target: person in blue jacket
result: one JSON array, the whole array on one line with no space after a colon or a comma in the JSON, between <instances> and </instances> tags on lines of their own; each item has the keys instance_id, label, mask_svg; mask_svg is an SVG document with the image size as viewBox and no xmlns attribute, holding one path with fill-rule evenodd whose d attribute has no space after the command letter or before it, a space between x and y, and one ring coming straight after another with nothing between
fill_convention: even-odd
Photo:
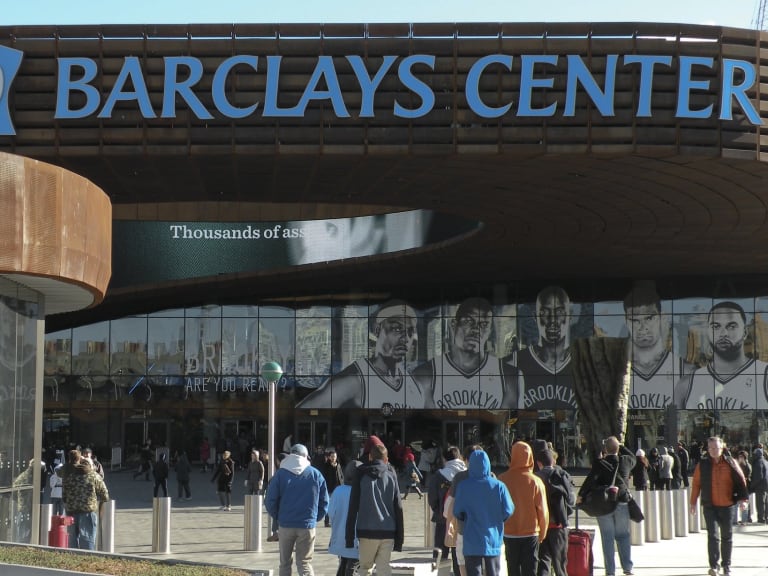
<instances>
[{"instance_id":1,"label":"person in blue jacket","mask_svg":"<svg viewBox=\"0 0 768 576\"><path fill-rule=\"evenodd\" d=\"M453 511L454 516L463 523L464 551L467 576L481 576L484 564L486 576L499 576L504 527L504 522L514 513L514 504L505 485L491 475L490 461L486 452L482 450L476 450L469 456L469 478L457 485Z\"/></svg>"},{"instance_id":2,"label":"person in blue jacket","mask_svg":"<svg viewBox=\"0 0 768 576\"><path fill-rule=\"evenodd\" d=\"M347 547L345 540L346 525L351 491L351 484L355 479L357 467L363 463L358 460L351 460L344 469L344 484L337 486L331 495L328 513L331 523L331 534L328 546L328 552L339 557L339 565L336 576L353 576L359 564L359 554L357 538L355 539L352 547Z\"/></svg>"},{"instance_id":3,"label":"person in blue jacket","mask_svg":"<svg viewBox=\"0 0 768 576\"><path fill-rule=\"evenodd\" d=\"M297 569L299 574L313 574L312 561L314 552L316 529L316 523L324 518L327 512L329 500L325 479L320 471L310 465L308 450L303 444L296 444L291 447L291 452L282 462L269 484L265 504L268 513L279 521L279 549L280 555L279 576L290 576L295 551Z\"/></svg>"}]
</instances>

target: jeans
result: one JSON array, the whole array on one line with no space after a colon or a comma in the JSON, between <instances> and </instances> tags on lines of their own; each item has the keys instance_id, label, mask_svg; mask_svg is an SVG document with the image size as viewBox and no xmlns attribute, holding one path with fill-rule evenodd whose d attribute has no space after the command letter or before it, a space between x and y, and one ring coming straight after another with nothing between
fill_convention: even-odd
<instances>
[{"instance_id":1,"label":"jeans","mask_svg":"<svg viewBox=\"0 0 768 576\"><path fill-rule=\"evenodd\" d=\"M539 551L538 576L567 576L566 566L567 562L567 528L549 528L546 538L539 544Z\"/></svg>"},{"instance_id":2,"label":"jeans","mask_svg":"<svg viewBox=\"0 0 768 576\"><path fill-rule=\"evenodd\" d=\"M538 561L538 535L533 536L519 537L504 537L505 551L507 570L508 576L536 576Z\"/></svg>"},{"instance_id":3,"label":"jeans","mask_svg":"<svg viewBox=\"0 0 768 576\"><path fill-rule=\"evenodd\" d=\"M359 572L360 576L371 576L373 573L373 567L376 566L376 572L377 576L391 576L392 572L390 564L391 556L394 546L394 539L377 539L359 538Z\"/></svg>"},{"instance_id":4,"label":"jeans","mask_svg":"<svg viewBox=\"0 0 768 576\"><path fill-rule=\"evenodd\" d=\"M279 572L279 576L291 576L291 568L294 558L294 552L298 576L314 576L312 564L316 532L315 528L292 528L280 527L279 550L280 557Z\"/></svg>"},{"instance_id":5,"label":"jeans","mask_svg":"<svg viewBox=\"0 0 768 576\"><path fill-rule=\"evenodd\" d=\"M764 491L756 491L755 496L758 522L766 522L767 517L766 515L766 511L768 507L768 492Z\"/></svg>"},{"instance_id":6,"label":"jeans","mask_svg":"<svg viewBox=\"0 0 768 576\"><path fill-rule=\"evenodd\" d=\"M731 562L732 544L732 517L734 506L723 507L707 506L703 506L703 513L707 531L708 553L709 564L710 568L717 568L718 562L722 557L722 567L730 567Z\"/></svg>"},{"instance_id":7,"label":"jeans","mask_svg":"<svg viewBox=\"0 0 768 576\"><path fill-rule=\"evenodd\" d=\"M630 521L627 503L619 502L616 508L612 513L597 517L598 525L600 530L602 547L604 558L606 575L615 575L615 563L614 540L618 548L620 562L623 571L631 571L633 566L631 558L630 527Z\"/></svg>"},{"instance_id":8,"label":"jeans","mask_svg":"<svg viewBox=\"0 0 768 576\"><path fill-rule=\"evenodd\" d=\"M89 550L95 550L98 525L98 516L96 512L82 512L70 514L75 519L70 529L70 546L74 548Z\"/></svg>"},{"instance_id":9,"label":"jeans","mask_svg":"<svg viewBox=\"0 0 768 576\"><path fill-rule=\"evenodd\" d=\"M466 568L466 576L482 576L483 572L483 564L485 567L485 576L499 576L500 572L500 556L465 556Z\"/></svg>"}]
</instances>

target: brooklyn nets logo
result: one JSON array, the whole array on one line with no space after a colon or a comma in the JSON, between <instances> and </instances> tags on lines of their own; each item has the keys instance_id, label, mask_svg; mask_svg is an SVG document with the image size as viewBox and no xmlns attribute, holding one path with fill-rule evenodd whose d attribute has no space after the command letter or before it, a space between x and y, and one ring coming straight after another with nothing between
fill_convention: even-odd
<instances>
[{"instance_id":1,"label":"brooklyn nets logo","mask_svg":"<svg viewBox=\"0 0 768 576\"><path fill-rule=\"evenodd\" d=\"M16 133L11 119L8 101L8 95L10 87L19 69L23 56L22 52L11 48L0 46L0 136L16 135Z\"/></svg>"}]
</instances>

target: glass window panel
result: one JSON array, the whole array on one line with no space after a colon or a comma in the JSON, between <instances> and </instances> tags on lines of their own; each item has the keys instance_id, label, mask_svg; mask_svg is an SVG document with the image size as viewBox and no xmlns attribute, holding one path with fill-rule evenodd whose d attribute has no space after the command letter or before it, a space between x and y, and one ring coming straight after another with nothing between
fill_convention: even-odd
<instances>
[{"instance_id":1,"label":"glass window panel","mask_svg":"<svg viewBox=\"0 0 768 576\"><path fill-rule=\"evenodd\" d=\"M252 317L232 318L225 317L222 322L222 373L226 375L257 375L260 371L258 361L258 320Z\"/></svg>"},{"instance_id":2,"label":"glass window panel","mask_svg":"<svg viewBox=\"0 0 768 576\"><path fill-rule=\"evenodd\" d=\"M131 317L111 321L111 353L110 374L119 376L124 375L141 375L146 373L147 365L147 318Z\"/></svg>"},{"instance_id":3,"label":"glass window panel","mask_svg":"<svg viewBox=\"0 0 768 576\"><path fill-rule=\"evenodd\" d=\"M184 319L179 317L155 318L149 317L148 322L148 344L147 348L148 364L147 371L152 381L167 384L181 383L179 378L184 372L185 359L184 354Z\"/></svg>"},{"instance_id":4,"label":"glass window panel","mask_svg":"<svg viewBox=\"0 0 768 576\"><path fill-rule=\"evenodd\" d=\"M86 376L106 376L109 372L108 366L109 336L110 322L102 322L73 329L73 345L72 374Z\"/></svg>"},{"instance_id":5,"label":"glass window panel","mask_svg":"<svg viewBox=\"0 0 768 576\"><path fill-rule=\"evenodd\" d=\"M225 317L234 318L238 317L249 318L257 318L259 314L259 306L243 305L230 305L222 307L222 315Z\"/></svg>"},{"instance_id":6,"label":"glass window panel","mask_svg":"<svg viewBox=\"0 0 768 576\"><path fill-rule=\"evenodd\" d=\"M72 330L69 329L48 334L46 334L45 339L44 370L46 378L55 375L65 375L71 373L72 335Z\"/></svg>"},{"instance_id":7,"label":"glass window panel","mask_svg":"<svg viewBox=\"0 0 768 576\"><path fill-rule=\"evenodd\" d=\"M286 307L268 306L262 306L260 309L260 317L265 318L287 318L291 319L295 318L296 314L295 310L291 308Z\"/></svg>"},{"instance_id":8,"label":"glass window panel","mask_svg":"<svg viewBox=\"0 0 768 576\"><path fill-rule=\"evenodd\" d=\"M221 320L218 307L214 308L212 317L186 318L185 323L185 344L184 348L185 358L185 374L190 376L215 375L220 374L221 354Z\"/></svg>"},{"instance_id":9,"label":"glass window panel","mask_svg":"<svg viewBox=\"0 0 768 576\"><path fill-rule=\"evenodd\" d=\"M320 384L315 379L318 374L324 379L330 374L331 360L331 317L310 317L304 316L296 318L296 356L295 361L296 367L295 372L298 377L307 377L315 375L306 382L299 381L300 385L307 387L315 387Z\"/></svg>"},{"instance_id":10,"label":"glass window panel","mask_svg":"<svg viewBox=\"0 0 768 576\"><path fill-rule=\"evenodd\" d=\"M259 338L259 366L263 366L267 362L274 361L279 363L285 375L291 375L295 374L294 365L294 349L295 319L292 315L290 318L268 317L260 317Z\"/></svg>"},{"instance_id":11,"label":"glass window panel","mask_svg":"<svg viewBox=\"0 0 768 576\"><path fill-rule=\"evenodd\" d=\"M182 307L181 309L171 309L154 312L147 315L151 318L156 317L156 318L167 317L185 317L185 311Z\"/></svg>"},{"instance_id":12,"label":"glass window panel","mask_svg":"<svg viewBox=\"0 0 768 576\"><path fill-rule=\"evenodd\" d=\"M185 309L185 317L190 318L212 318L221 316L221 307L217 305L205 305L200 307L193 307Z\"/></svg>"}]
</instances>

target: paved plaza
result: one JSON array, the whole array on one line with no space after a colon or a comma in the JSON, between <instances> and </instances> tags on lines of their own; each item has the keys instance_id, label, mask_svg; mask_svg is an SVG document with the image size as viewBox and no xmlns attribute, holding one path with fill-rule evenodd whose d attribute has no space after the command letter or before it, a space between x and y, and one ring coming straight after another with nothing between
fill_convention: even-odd
<instances>
[{"instance_id":1,"label":"paved plaza","mask_svg":"<svg viewBox=\"0 0 768 576\"><path fill-rule=\"evenodd\" d=\"M220 511L214 484L210 483L211 473L193 472L191 501L177 501L175 480L171 474L171 493L173 497L171 519L171 554L152 554L152 517L153 483L139 479L133 480L131 471L107 472L107 483L112 497L116 502L115 553L229 566L250 570L273 570L277 575L278 559L278 544L262 541L262 552L244 552L244 517L242 473L235 479L232 512ZM685 576L707 574L706 531L686 536L632 547L636 576ZM395 553L393 563L414 566L418 574L430 574L431 548L425 547L424 528L425 501L412 494L404 503L406 527L403 553ZM734 537L733 576L768 576L768 526L752 525L738 529ZM317 576L332 576L336 574L337 560L326 552L331 529L318 526L314 568ZM595 575L605 574L598 533L595 535ZM585 517L583 527L596 529L595 520ZM450 575L450 567L446 564L439 568L439 576ZM263 522L263 540L267 536L266 513Z\"/></svg>"}]
</instances>

